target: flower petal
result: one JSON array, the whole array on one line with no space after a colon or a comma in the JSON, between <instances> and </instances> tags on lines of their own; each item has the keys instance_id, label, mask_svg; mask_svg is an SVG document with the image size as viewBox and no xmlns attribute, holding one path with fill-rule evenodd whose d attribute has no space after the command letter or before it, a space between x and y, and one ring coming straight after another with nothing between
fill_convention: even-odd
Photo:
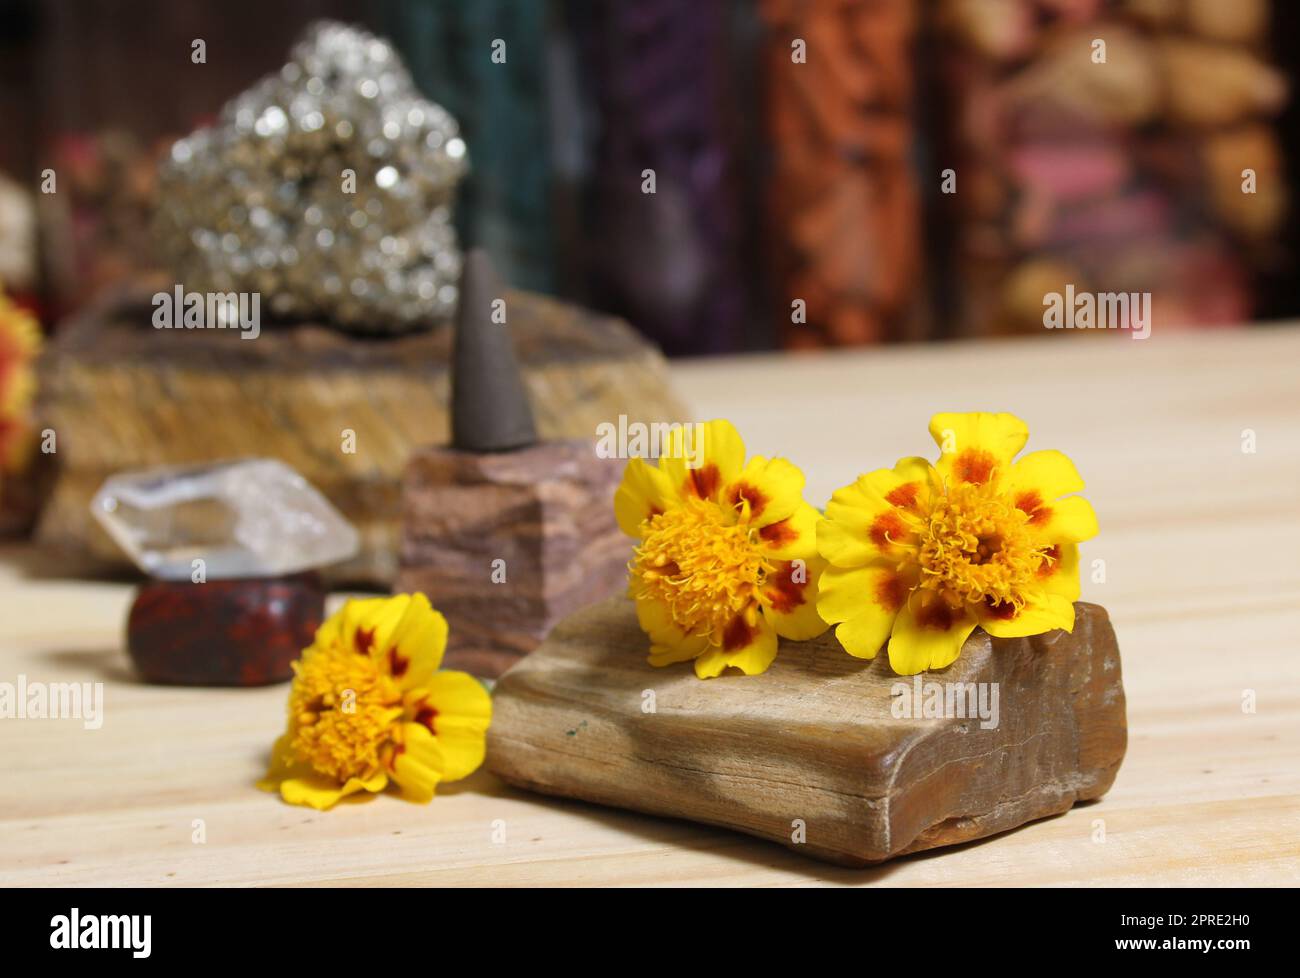
<instances>
[{"instance_id":1,"label":"flower petal","mask_svg":"<svg viewBox=\"0 0 1300 978\"><path fill-rule=\"evenodd\" d=\"M1037 578L1038 585L1047 593L1060 595L1072 603L1079 599L1081 591L1079 573L1079 547L1075 544L1064 543L1054 545L1048 550L1045 558L1039 568Z\"/></svg>"},{"instance_id":2,"label":"flower petal","mask_svg":"<svg viewBox=\"0 0 1300 978\"><path fill-rule=\"evenodd\" d=\"M407 712L414 722L426 727L435 737L442 759L441 780L450 782L462 779L472 773L483 763L486 747L486 732L491 722L492 702L489 693L477 679L464 672L446 670L435 673L428 682L427 687L411 698Z\"/></svg>"},{"instance_id":3,"label":"flower petal","mask_svg":"<svg viewBox=\"0 0 1300 978\"><path fill-rule=\"evenodd\" d=\"M385 660L389 673L399 680L400 689L406 690L424 686L441 664L447 643L448 623L442 614L432 608L428 599L422 592L411 595L405 613L393 631L384 650Z\"/></svg>"},{"instance_id":4,"label":"flower petal","mask_svg":"<svg viewBox=\"0 0 1300 978\"><path fill-rule=\"evenodd\" d=\"M341 787L335 779L314 771L304 771L281 782L279 788L282 799L287 803L301 805L322 811L332 808L342 798L362 792L372 795L381 791L387 786L388 777L381 771L367 779L351 778Z\"/></svg>"},{"instance_id":5,"label":"flower petal","mask_svg":"<svg viewBox=\"0 0 1300 978\"><path fill-rule=\"evenodd\" d=\"M860 658L874 658L887 639L897 615L915 582L909 580L892 565L878 564L872 566L848 569L830 568L822 574L819 583L818 609L827 620L841 623L836 629L836 637L848 653Z\"/></svg>"},{"instance_id":6,"label":"flower petal","mask_svg":"<svg viewBox=\"0 0 1300 978\"><path fill-rule=\"evenodd\" d=\"M1009 475L1013 493L1024 492L1037 492L1042 500L1050 502L1063 496L1084 490L1085 484L1074 464L1064 453L1054 450L1042 450L1026 454L1012 465Z\"/></svg>"},{"instance_id":7,"label":"flower petal","mask_svg":"<svg viewBox=\"0 0 1300 978\"><path fill-rule=\"evenodd\" d=\"M804 475L800 469L784 458L767 459L761 456L752 458L738 477L724 488L724 506L733 507L740 518L748 517L753 526L763 527L788 518L803 504Z\"/></svg>"},{"instance_id":8,"label":"flower petal","mask_svg":"<svg viewBox=\"0 0 1300 978\"><path fill-rule=\"evenodd\" d=\"M344 647L358 653L381 659L390 648L393 633L407 612L411 601L411 594L400 594L395 596L348 600L339 614L337 638ZM322 627L322 632L329 624L328 620ZM328 647L318 641L318 645Z\"/></svg>"},{"instance_id":9,"label":"flower petal","mask_svg":"<svg viewBox=\"0 0 1300 978\"><path fill-rule=\"evenodd\" d=\"M844 567L860 566L882 558L897 559L903 552L916 546L919 515L925 508L932 488L932 467L924 459L906 458L900 460L893 469L881 469L859 476L855 482L836 491L826 507L826 519L818 524L818 549L833 565Z\"/></svg>"},{"instance_id":10,"label":"flower petal","mask_svg":"<svg viewBox=\"0 0 1300 978\"><path fill-rule=\"evenodd\" d=\"M718 676L727 667L737 668L747 675L751 676L764 673L776 657L778 646L778 638L771 624L761 614L754 625L750 625L739 615L726 630L722 647L712 647L694 661L696 674L699 678L710 678Z\"/></svg>"},{"instance_id":11,"label":"flower petal","mask_svg":"<svg viewBox=\"0 0 1300 978\"><path fill-rule=\"evenodd\" d=\"M665 607L657 601L646 599L636 600L636 608L638 621L643 631L654 641L675 644L687 637L684 631L674 623Z\"/></svg>"},{"instance_id":12,"label":"flower petal","mask_svg":"<svg viewBox=\"0 0 1300 978\"><path fill-rule=\"evenodd\" d=\"M996 474L1007 472L1015 455L1023 448L1028 439L1028 428L1022 420L1011 413L937 413L930 421L929 430L942 452L936 467L946 479L977 484L984 484Z\"/></svg>"},{"instance_id":13,"label":"flower petal","mask_svg":"<svg viewBox=\"0 0 1300 978\"><path fill-rule=\"evenodd\" d=\"M899 610L916 581L910 581L891 564L879 563L868 566L848 568L829 567L819 576L817 601L820 614L828 622L842 622L857 617L871 608L877 608L892 615Z\"/></svg>"},{"instance_id":14,"label":"flower petal","mask_svg":"<svg viewBox=\"0 0 1300 978\"><path fill-rule=\"evenodd\" d=\"M709 647L709 637L705 635L688 635L672 621L663 605L656 601L642 599L636 602L637 617L641 627L652 641L648 661L653 666L660 667L694 659Z\"/></svg>"},{"instance_id":15,"label":"flower petal","mask_svg":"<svg viewBox=\"0 0 1300 978\"><path fill-rule=\"evenodd\" d=\"M1094 537L1098 532L1098 524L1095 512L1089 502L1081 496L1071 496L1045 505L1043 510L1031 517L1030 526L1039 539L1056 543L1077 543Z\"/></svg>"},{"instance_id":16,"label":"flower petal","mask_svg":"<svg viewBox=\"0 0 1300 978\"><path fill-rule=\"evenodd\" d=\"M717 677L727 666L727 655L719 647L713 646L695 658L695 671L698 678L705 679Z\"/></svg>"},{"instance_id":17,"label":"flower petal","mask_svg":"<svg viewBox=\"0 0 1300 978\"><path fill-rule=\"evenodd\" d=\"M421 803L427 802L434 797L437 784L441 781L444 764L442 752L435 736L422 723L408 722L401 726L401 741L397 746L390 764L393 781L399 785L403 796L409 800Z\"/></svg>"},{"instance_id":18,"label":"flower petal","mask_svg":"<svg viewBox=\"0 0 1300 978\"><path fill-rule=\"evenodd\" d=\"M846 652L855 657L865 659L873 659L889 638L897 616L897 611L891 612L875 605L869 606L855 617L837 624L835 634L837 639Z\"/></svg>"},{"instance_id":19,"label":"flower petal","mask_svg":"<svg viewBox=\"0 0 1300 978\"><path fill-rule=\"evenodd\" d=\"M655 667L663 667L695 659L710 648L708 635L697 635L695 636L684 636L677 642L652 642L647 659L648 663Z\"/></svg>"},{"instance_id":20,"label":"flower petal","mask_svg":"<svg viewBox=\"0 0 1300 978\"><path fill-rule=\"evenodd\" d=\"M801 503L792 515L782 520L760 527L757 532L757 543L765 556L776 560L811 559L817 557L817 529L822 515L809 503Z\"/></svg>"},{"instance_id":21,"label":"flower petal","mask_svg":"<svg viewBox=\"0 0 1300 978\"><path fill-rule=\"evenodd\" d=\"M1024 637L1058 629L1072 631L1075 619L1075 611L1073 603L1062 595L1044 592L1039 595L1031 595L1018 613L1012 608L987 608L981 609L979 623L990 635L1002 638Z\"/></svg>"},{"instance_id":22,"label":"flower petal","mask_svg":"<svg viewBox=\"0 0 1300 978\"><path fill-rule=\"evenodd\" d=\"M845 519L840 510L836 519L821 519L816 526L817 549L821 556L835 566L843 568L863 566L879 559L879 550L870 543L865 531L865 525L861 521Z\"/></svg>"},{"instance_id":23,"label":"flower petal","mask_svg":"<svg viewBox=\"0 0 1300 978\"><path fill-rule=\"evenodd\" d=\"M818 581L826 566L825 561L819 558L812 558L807 561L782 562L764 584L762 594L766 602L763 613L778 636L799 641L811 639L823 633L829 626L818 613L817 605Z\"/></svg>"},{"instance_id":24,"label":"flower petal","mask_svg":"<svg viewBox=\"0 0 1300 978\"><path fill-rule=\"evenodd\" d=\"M956 660L965 641L976 625L975 619L964 610L953 610L943 600L931 598L927 600L914 598L905 604L895 620L888 647L891 668L898 674L911 675L927 670L945 668Z\"/></svg>"},{"instance_id":25,"label":"flower petal","mask_svg":"<svg viewBox=\"0 0 1300 978\"><path fill-rule=\"evenodd\" d=\"M673 491L683 498L696 498L721 502L723 488L737 477L744 465L745 450L743 441L732 423L722 418L697 425L689 425L672 429L665 455L659 460L659 467L667 476Z\"/></svg>"},{"instance_id":26,"label":"flower petal","mask_svg":"<svg viewBox=\"0 0 1300 978\"><path fill-rule=\"evenodd\" d=\"M1097 524L1091 505L1080 497L1059 498L1069 493L1081 490L1084 484L1072 462L1059 451L1041 451L1027 455L1013 466L1011 472L1011 495L1015 506L1028 515L1030 529L1042 540L1077 542L1097 534Z\"/></svg>"},{"instance_id":27,"label":"flower petal","mask_svg":"<svg viewBox=\"0 0 1300 978\"><path fill-rule=\"evenodd\" d=\"M617 522L622 532L632 537L639 537L641 525L643 521L677 503L670 479L665 472L639 458L631 458L625 468L622 481L614 496L614 505Z\"/></svg>"}]
</instances>

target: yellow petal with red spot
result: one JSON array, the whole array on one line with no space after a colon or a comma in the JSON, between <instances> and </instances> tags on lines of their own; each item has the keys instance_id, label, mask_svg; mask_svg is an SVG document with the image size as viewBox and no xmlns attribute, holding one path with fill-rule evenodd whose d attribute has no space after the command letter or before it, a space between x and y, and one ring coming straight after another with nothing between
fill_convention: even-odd
<instances>
[{"instance_id":1,"label":"yellow petal with red spot","mask_svg":"<svg viewBox=\"0 0 1300 978\"><path fill-rule=\"evenodd\" d=\"M444 768L444 759L436 737L421 723L409 722L402 725L400 743L396 746L390 766L393 781L400 787L402 795L409 800L424 803L433 798Z\"/></svg>"},{"instance_id":2,"label":"yellow petal with red spot","mask_svg":"<svg viewBox=\"0 0 1300 978\"><path fill-rule=\"evenodd\" d=\"M1003 638L1025 637L1056 629L1072 631L1075 619L1075 611L1073 603L1062 595L1043 592L1042 594L1029 596L1024 606L1017 612L1000 613L998 609L983 609L980 613L980 624L990 635Z\"/></svg>"},{"instance_id":3,"label":"yellow petal with red spot","mask_svg":"<svg viewBox=\"0 0 1300 978\"><path fill-rule=\"evenodd\" d=\"M406 593L389 597L379 597L367 599L352 599L345 604L339 615L337 638L344 647L361 654L366 654L377 659L384 657L391 646L393 633L401 622L410 604L411 596ZM330 623L326 622L322 630Z\"/></svg>"},{"instance_id":4,"label":"yellow petal with red spot","mask_svg":"<svg viewBox=\"0 0 1300 978\"><path fill-rule=\"evenodd\" d=\"M747 517L752 525L762 527L781 521L794 514L803 503L804 475L795 465L783 458L769 459L756 455L736 478L725 487L723 494L723 504L734 509L740 519Z\"/></svg>"},{"instance_id":5,"label":"yellow petal with red spot","mask_svg":"<svg viewBox=\"0 0 1300 978\"><path fill-rule=\"evenodd\" d=\"M847 652L859 658L874 658L888 637L890 630L914 583L894 565L875 564L866 567L844 568L828 567L819 580L818 609L826 621L839 622L835 635Z\"/></svg>"},{"instance_id":6,"label":"yellow petal with red spot","mask_svg":"<svg viewBox=\"0 0 1300 978\"><path fill-rule=\"evenodd\" d=\"M899 610L916 581L910 580L892 564L877 563L863 567L827 567L819 578L817 602L820 614L828 623L842 622L855 617L868 607L880 608L892 615Z\"/></svg>"},{"instance_id":7,"label":"yellow petal with red spot","mask_svg":"<svg viewBox=\"0 0 1300 978\"><path fill-rule=\"evenodd\" d=\"M722 647L712 646L695 660L696 675L700 678L712 678L718 676L728 667L737 668L746 675L753 676L765 672L775 658L778 650L778 638L771 624L760 614L752 625L739 616L725 634Z\"/></svg>"},{"instance_id":8,"label":"yellow petal with red spot","mask_svg":"<svg viewBox=\"0 0 1300 978\"><path fill-rule=\"evenodd\" d=\"M421 724L434 734L442 759L441 780L450 782L462 779L472 773L484 762L486 744L486 732L491 722L492 704L490 695L479 681L467 673L451 670L436 672L429 680L426 688L413 698L408 714L414 722Z\"/></svg>"},{"instance_id":9,"label":"yellow petal with red spot","mask_svg":"<svg viewBox=\"0 0 1300 978\"><path fill-rule=\"evenodd\" d=\"M886 509L897 509L912 513L918 512L932 490L933 467L926 460L916 457L907 457L899 460L893 468L879 469L859 476L853 483L836 491L827 507L827 517L836 518L834 513L841 513L845 518L861 520Z\"/></svg>"},{"instance_id":10,"label":"yellow petal with red spot","mask_svg":"<svg viewBox=\"0 0 1300 978\"><path fill-rule=\"evenodd\" d=\"M917 532L921 527L918 514L932 490L931 467L922 459L908 458L899 461L894 469L881 469L859 476L855 482L836 491L826 507L826 519L818 524L818 551L833 564L843 567L860 566L881 559L896 559L917 545Z\"/></svg>"},{"instance_id":11,"label":"yellow petal with red spot","mask_svg":"<svg viewBox=\"0 0 1300 978\"><path fill-rule=\"evenodd\" d=\"M621 484L615 493L614 502L616 519L622 532L632 537L639 537L642 522L672 505L676 505L678 501L667 473L639 458L631 458L626 466Z\"/></svg>"},{"instance_id":12,"label":"yellow petal with red spot","mask_svg":"<svg viewBox=\"0 0 1300 978\"><path fill-rule=\"evenodd\" d=\"M774 574L770 575L761 589L765 607L763 613L779 637L800 641L811 639L823 633L828 626L817 611L818 580L826 567L825 560L815 557L804 561L781 562Z\"/></svg>"},{"instance_id":13,"label":"yellow petal with red spot","mask_svg":"<svg viewBox=\"0 0 1300 978\"><path fill-rule=\"evenodd\" d=\"M944 477L959 482L982 484L992 479L995 473L1005 475L1010 468L1012 460L1028 441L1028 427L1020 418L1008 413L939 413L931 419L929 430L942 452L936 466Z\"/></svg>"},{"instance_id":14,"label":"yellow petal with red spot","mask_svg":"<svg viewBox=\"0 0 1300 978\"><path fill-rule=\"evenodd\" d=\"M392 632L385 646L380 647L389 673L396 679L403 690L424 686L441 664L447 643L448 625L443 615L432 608L427 597L421 593L411 594L405 613Z\"/></svg>"},{"instance_id":15,"label":"yellow petal with red spot","mask_svg":"<svg viewBox=\"0 0 1300 978\"><path fill-rule=\"evenodd\" d=\"M924 513L933 492L942 489L942 483L935 468L927 459L917 456L911 456L898 459L892 471L901 481L885 494L885 501L915 514Z\"/></svg>"},{"instance_id":16,"label":"yellow petal with red spot","mask_svg":"<svg viewBox=\"0 0 1300 978\"><path fill-rule=\"evenodd\" d=\"M697 425L693 424L674 429L669 438L669 444L659 462L659 467L667 476L674 493L683 498L695 498L721 502L723 488L737 477L743 468L745 457L744 443L731 422L720 419Z\"/></svg>"},{"instance_id":17,"label":"yellow petal with red spot","mask_svg":"<svg viewBox=\"0 0 1300 978\"><path fill-rule=\"evenodd\" d=\"M336 647L363 654L374 655L378 650L381 629L385 641L405 612L410 596L402 595L398 599L382 597L347 600L339 611L327 618L317 630L312 646L304 651L304 655L332 647Z\"/></svg>"},{"instance_id":18,"label":"yellow petal with red spot","mask_svg":"<svg viewBox=\"0 0 1300 978\"><path fill-rule=\"evenodd\" d=\"M1071 496L1045 505L1038 513L1031 517L1029 526L1043 541L1077 543L1090 539L1097 534L1099 529L1096 515L1090 503L1081 496Z\"/></svg>"},{"instance_id":19,"label":"yellow petal with red spot","mask_svg":"<svg viewBox=\"0 0 1300 978\"><path fill-rule=\"evenodd\" d=\"M922 601L910 600L900 610L894 623L888 646L889 661L892 669L900 675L911 675L927 670L943 669L956 660L965 641L978 622L965 611L952 609L941 600Z\"/></svg>"},{"instance_id":20,"label":"yellow petal with red spot","mask_svg":"<svg viewBox=\"0 0 1300 978\"><path fill-rule=\"evenodd\" d=\"M1037 583L1045 592L1059 595L1072 603L1079 599L1081 591L1079 573L1079 549L1077 544L1056 544L1049 548L1037 575Z\"/></svg>"},{"instance_id":21,"label":"yellow petal with red spot","mask_svg":"<svg viewBox=\"0 0 1300 978\"><path fill-rule=\"evenodd\" d=\"M810 559L817 556L817 528L822 515L809 503L801 503L792 515L783 520L757 528L757 547L766 557L777 560Z\"/></svg>"}]
</instances>

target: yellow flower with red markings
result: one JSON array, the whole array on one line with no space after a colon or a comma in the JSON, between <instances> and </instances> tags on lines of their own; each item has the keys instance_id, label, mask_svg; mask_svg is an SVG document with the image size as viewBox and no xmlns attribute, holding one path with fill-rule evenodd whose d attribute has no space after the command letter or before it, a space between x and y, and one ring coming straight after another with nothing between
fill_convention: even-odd
<instances>
[{"instance_id":1,"label":"yellow flower with red markings","mask_svg":"<svg viewBox=\"0 0 1300 978\"><path fill-rule=\"evenodd\" d=\"M630 567L629 594L635 599L639 621L650 640L650 664L660 666L692 660L698 677L713 678L731 666L751 676L765 672L777 654L778 637L800 640L815 637L828 627L816 610L817 581L824 565L816 551L817 510L803 500L804 476L790 461L757 456L746 461L744 444L730 421L718 420L675 430L657 466L631 458L615 496L615 512L621 530L638 541Z\"/></svg>"},{"instance_id":2,"label":"yellow flower with red markings","mask_svg":"<svg viewBox=\"0 0 1300 978\"><path fill-rule=\"evenodd\" d=\"M818 609L827 622L836 623L836 638L851 655L871 659L887 641L890 665L900 675L944 668L957 659L963 643L977 625L997 637L1028 636L1054 629L1072 630L1079 591L1078 544L1098 533L1092 505L1076 494L1085 487L1073 463L1060 451L1035 451L1013 461L1028 439L1027 425L1011 414L936 414L929 427L942 452L935 465L915 456L865 475L834 493L817 531L819 552L829 563L819 585Z\"/></svg>"},{"instance_id":3,"label":"yellow flower with red markings","mask_svg":"<svg viewBox=\"0 0 1300 978\"><path fill-rule=\"evenodd\" d=\"M289 695L287 732L274 744L269 772L258 787L279 792L285 801L324 810L350 795L379 792L393 784L410 801L428 802L440 782L462 779L482 765L492 704L486 689L467 673L440 670L448 633L447 622L422 593L351 601L321 625L313 641L293 667L295 675Z\"/></svg>"},{"instance_id":4,"label":"yellow flower with red markings","mask_svg":"<svg viewBox=\"0 0 1300 978\"><path fill-rule=\"evenodd\" d=\"M35 316L12 301L0 290L0 469L17 468L20 464L31 425L28 415L35 389L34 361L41 348L41 333Z\"/></svg>"}]
</instances>

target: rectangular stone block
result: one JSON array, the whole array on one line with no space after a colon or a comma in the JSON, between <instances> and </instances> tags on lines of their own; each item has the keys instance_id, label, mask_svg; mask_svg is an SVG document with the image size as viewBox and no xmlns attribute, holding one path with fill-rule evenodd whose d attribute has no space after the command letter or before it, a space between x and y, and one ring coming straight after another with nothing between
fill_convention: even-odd
<instances>
[{"instance_id":1,"label":"rectangular stone block","mask_svg":"<svg viewBox=\"0 0 1300 978\"><path fill-rule=\"evenodd\" d=\"M403 530L397 591L423 591L450 622L447 667L464 669L481 676L496 677L537 646L559 620L576 609L625 590L633 543L616 527L612 502L625 462L597 456L593 442L579 439L544 443L517 451L481 454L440 447L418 449L407 466L402 484Z\"/></svg>"},{"instance_id":2,"label":"rectangular stone block","mask_svg":"<svg viewBox=\"0 0 1300 978\"><path fill-rule=\"evenodd\" d=\"M494 720L489 733L487 766L507 782L540 792L718 825L781 843L812 857L850 866L872 864L903 854L982 838L1052 815L1107 792L1126 751L1126 718L1118 646L1104 608L1080 602L1075 630L1017 639L993 639L978 628L949 669L908 678L893 674L884 653L867 662L845 654L831 633L806 643L783 641L776 662L763 676L698 680L688 664L658 669L646 663L647 642L628 598L613 598L574 614L556 627L544 644L499 680L494 695Z\"/></svg>"}]
</instances>

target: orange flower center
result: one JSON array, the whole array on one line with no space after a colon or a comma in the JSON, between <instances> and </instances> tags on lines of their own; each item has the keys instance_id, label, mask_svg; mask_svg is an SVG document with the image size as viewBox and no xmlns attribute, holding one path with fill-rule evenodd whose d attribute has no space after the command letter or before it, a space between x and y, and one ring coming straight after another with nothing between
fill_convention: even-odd
<instances>
[{"instance_id":1,"label":"orange flower center","mask_svg":"<svg viewBox=\"0 0 1300 978\"><path fill-rule=\"evenodd\" d=\"M335 646L318 650L294 665L296 673L289 699L292 736L291 745L297 759L342 783L353 777L370 777L379 769L396 734L395 728L402 711L400 691L391 678L381 672L375 660L350 649Z\"/></svg>"},{"instance_id":2,"label":"orange flower center","mask_svg":"<svg viewBox=\"0 0 1300 978\"><path fill-rule=\"evenodd\" d=\"M965 603L982 603L992 606L1012 606L1018 611L1025 605L1025 590L1032 584L1049 548L1038 546L1027 528L1029 516L1015 506L989 482L979 485L961 482L936 495L921 533L919 560L922 573L920 586L937 592L954 608Z\"/></svg>"},{"instance_id":3,"label":"orange flower center","mask_svg":"<svg viewBox=\"0 0 1300 978\"><path fill-rule=\"evenodd\" d=\"M630 568L633 594L639 599L654 600L666 608L673 622L689 635L708 635L714 644L721 645L726 627L742 614L749 625L756 625L763 582L776 568L755 545L756 530L746 521L732 522L722 508L711 502L691 501L650 518L643 526L641 540Z\"/></svg>"}]
</instances>

